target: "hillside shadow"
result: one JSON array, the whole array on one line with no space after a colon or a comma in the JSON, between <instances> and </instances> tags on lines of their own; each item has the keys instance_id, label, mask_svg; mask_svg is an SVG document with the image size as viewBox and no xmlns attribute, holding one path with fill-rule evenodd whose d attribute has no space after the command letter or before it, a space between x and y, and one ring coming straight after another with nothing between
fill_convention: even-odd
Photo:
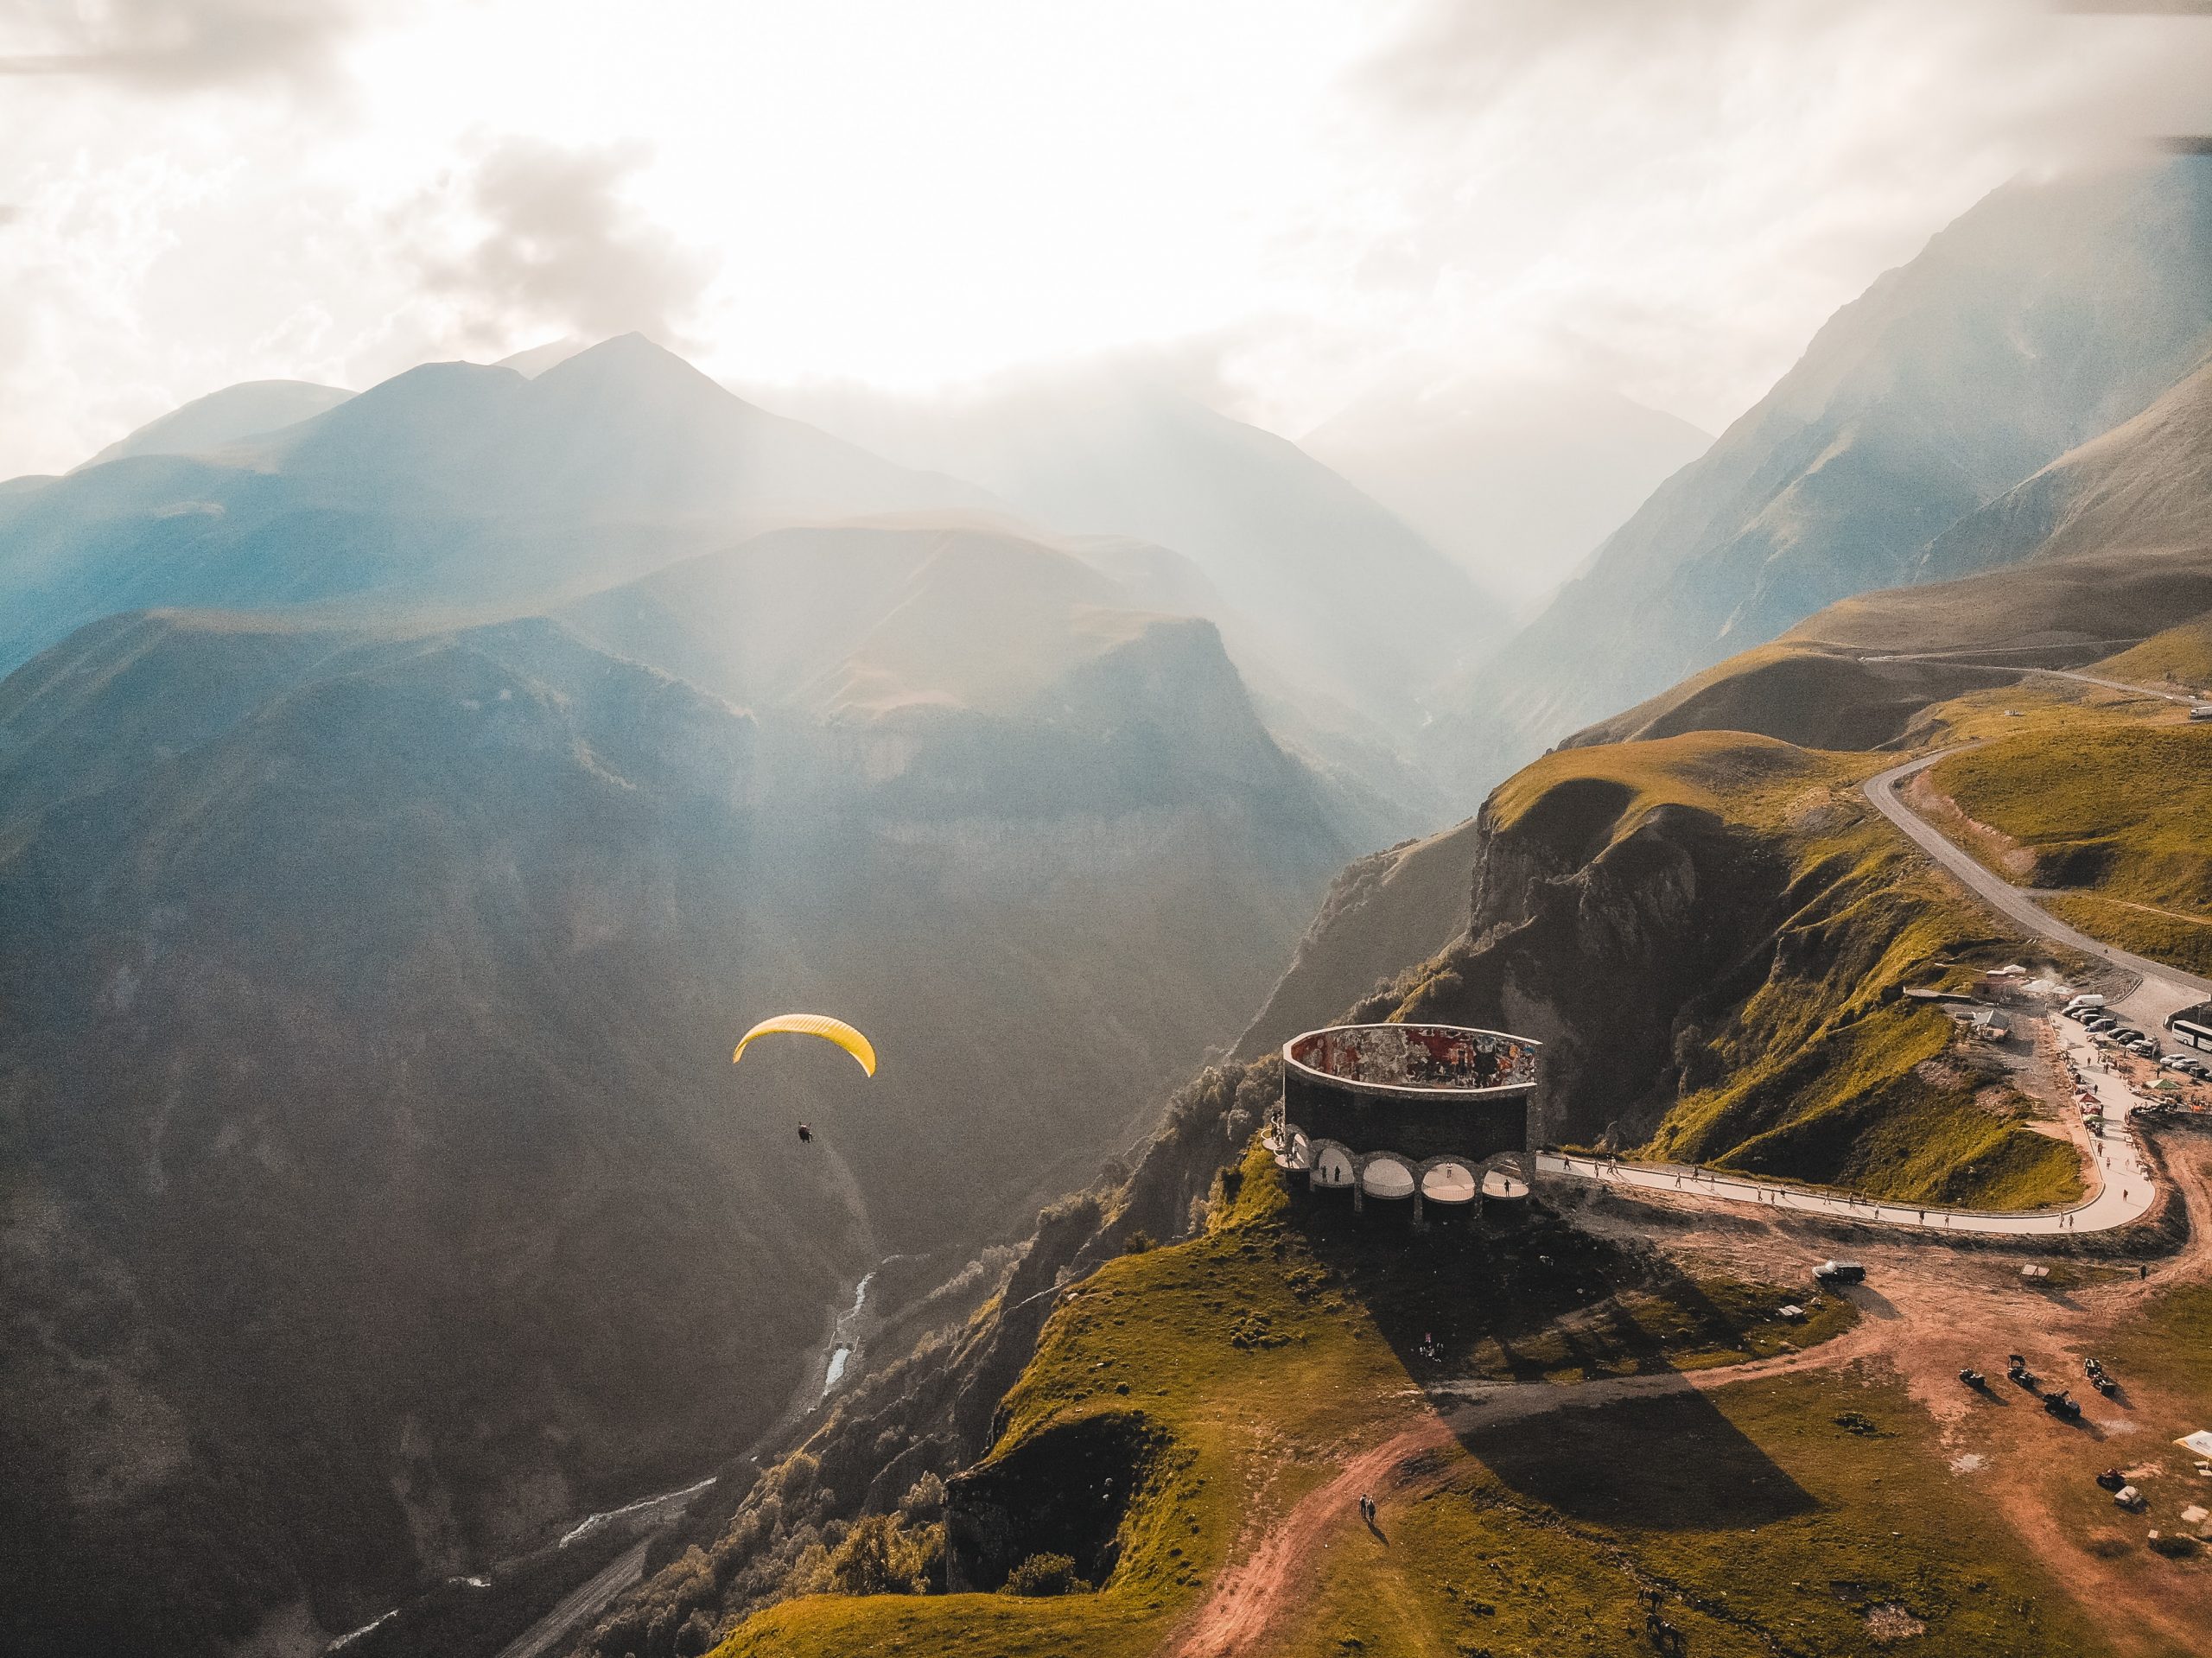
<instances>
[{"instance_id":1,"label":"hillside shadow","mask_svg":"<svg viewBox=\"0 0 2212 1658\"><path fill-rule=\"evenodd\" d=\"M1840 1288L1833 1292L1873 1317L1885 1320L1892 1320L1901 1317L1894 1304L1878 1292L1862 1283Z\"/></svg>"},{"instance_id":2,"label":"hillside shadow","mask_svg":"<svg viewBox=\"0 0 2212 1658\"><path fill-rule=\"evenodd\" d=\"M1811 1511L1816 1501L1684 1377L1663 1392L1548 1413L1538 1421L1511 1414L1486 1424L1478 1418L1455 1431L1461 1445L1508 1488L1573 1519L1612 1527L1650 1530L1707 1530L1764 1525Z\"/></svg>"},{"instance_id":3,"label":"hillside shadow","mask_svg":"<svg viewBox=\"0 0 2212 1658\"><path fill-rule=\"evenodd\" d=\"M1681 1375L1669 1350L1726 1350L1742 1339L1738 1319L1663 1257L1630 1254L1536 1207L1516 1226L1455 1215L1416 1230L1402 1214L1370 1201L1363 1215L1325 1198L1298 1206L1298 1225L1334 1280L1354 1295L1409 1375L1426 1388L1471 1377L1559 1388L1537 1417L1523 1400L1456 1408L1462 1446L1510 1489L1577 1520L1662 1531L1763 1525L1812 1509L1815 1501ZM1599 1402L1583 1386L1627 1394ZM1619 1298L1633 1294L1644 1311L1634 1317Z\"/></svg>"},{"instance_id":4,"label":"hillside shadow","mask_svg":"<svg viewBox=\"0 0 2212 1658\"><path fill-rule=\"evenodd\" d=\"M1542 1214L1516 1231L1487 1228L1477 1218L1451 1212L1417 1231L1407 1223L1406 1205L1370 1200L1364 1213L1355 1213L1338 1194L1326 1194L1298 1204L1296 1223L1333 1282L1356 1299L1414 1379L1423 1383L1465 1375L1476 1366L1532 1378L1575 1363L1603 1363L1618 1337L1603 1330L1605 1303L1637 1277L1636 1264L1613 1247ZM1559 1318L1594 1313L1599 1323L1586 1330L1553 1331Z\"/></svg>"}]
</instances>

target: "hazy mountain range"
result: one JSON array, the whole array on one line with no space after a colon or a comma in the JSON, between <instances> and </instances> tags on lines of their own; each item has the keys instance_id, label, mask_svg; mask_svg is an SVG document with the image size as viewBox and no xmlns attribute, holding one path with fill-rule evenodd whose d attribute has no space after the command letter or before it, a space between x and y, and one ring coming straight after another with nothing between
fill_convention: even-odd
<instances>
[{"instance_id":1,"label":"hazy mountain range","mask_svg":"<svg viewBox=\"0 0 2212 1658\"><path fill-rule=\"evenodd\" d=\"M688 1478L745 1445L820 1377L830 1312L883 1256L943 1253L946 1273L1139 1131L1145 1102L1243 1020L1344 852L1308 776L1266 736L1208 624L1100 608L1103 579L1020 543L968 550L922 537L887 613L859 619L782 610L789 695L747 708L644 657L697 658L702 681L764 683L703 655L698 623L779 546L707 558L603 596L576 619L632 654L615 655L551 619L410 637L194 612L117 617L47 652L4 686L0 993L14 1168L7 1226L10 1358L11 1551L54 1564L29 1627L49 1651L152 1642L187 1585L202 1606L179 1651L245 1636L264 1609L300 1600L333 1635L374 1616L418 1578L478 1566L648 1484ZM867 1028L886 1058L872 1084L835 1051L766 1048L731 1071L733 1037L764 1013L831 1007ZM937 619L981 591L1036 645L1018 667L942 662ZM992 578L1027 555L1053 567L1030 593ZM843 610L848 588L815 587L814 611Z\"/></svg>"},{"instance_id":2,"label":"hazy mountain range","mask_svg":"<svg viewBox=\"0 0 2212 1658\"><path fill-rule=\"evenodd\" d=\"M1703 455L1659 487L1534 622L1449 694L1443 757L1471 785L1485 786L1559 737L1782 630L1836 598L1963 567L1934 544L2061 455L2135 416L2196 366L2212 344L2212 158L2191 156L2116 174L2007 186L1984 200L1828 321L1793 369Z\"/></svg>"},{"instance_id":3,"label":"hazy mountain range","mask_svg":"<svg viewBox=\"0 0 2212 1658\"><path fill-rule=\"evenodd\" d=\"M1162 585L1206 585L1165 550L1100 539L1080 558L963 484L901 468L737 400L658 348L628 339L588 350L537 376L451 364L416 371L273 432L258 395L219 400L188 457L142 453L10 490L5 505L16 650L59 636L0 686L0 1016L15 1171L7 1218L11 1551L48 1565L14 1634L48 1650L214 1649L272 1612L334 1635L370 1618L417 1583L542 1540L588 1509L713 1466L820 1385L830 1312L884 1256L935 1258L946 1274L1142 1131L1145 1106L1210 1045L1234 1038L1351 841L1341 798L1270 738L1210 621L1157 608ZM770 1048L728 1068L735 1032L788 1007L835 1008L870 1031L886 1061L870 1084L839 1055Z\"/></svg>"},{"instance_id":4,"label":"hazy mountain range","mask_svg":"<svg viewBox=\"0 0 2212 1658\"><path fill-rule=\"evenodd\" d=\"M1070 533L1133 538L1173 549L1194 564L1232 613L1214 618L1260 640L1259 662L1301 681L1387 743L1402 741L1426 720L1428 687L1496 646L1506 632L1501 606L1456 564L1391 511L1285 439L1223 416L1199 403L1131 372L1103 370L1020 378L944 401L906 402L854 390L786 394L786 407L904 465L973 479L1027 517Z\"/></svg>"},{"instance_id":5,"label":"hazy mountain range","mask_svg":"<svg viewBox=\"0 0 2212 1658\"><path fill-rule=\"evenodd\" d=\"M25 1583L6 1641L42 1652L312 1648L432 1580L556 1534L569 1519L728 1460L820 1387L830 1317L872 1267L906 1259L915 1297L1141 1135L1169 1083L1243 1038L1252 1053L1452 948L1469 971L1437 1004L1533 983L1519 950L1555 937L1543 979L1601 999L1605 916L1634 918L1641 962L1662 964L1694 880L1639 889L1633 860L1544 847L1539 812L1475 888L1483 792L1548 743L1727 728L1858 746L1890 738L1963 669L1859 661L1927 640L2075 645L2204 608L2212 162L2193 158L2113 179L2002 190L1836 316L1772 393L1716 441L1602 397L1529 419L1548 466L1516 454L1480 400L1338 420L1300 447L1126 375L1030 379L936 405L824 392L771 414L639 337L409 372L360 393L268 381L202 397L63 476L0 484L0 1123L7 1140L4 1538ZM873 1083L831 1051L724 1055L753 1018L794 1007L838 1011L871 1032L885 1060ZM1605 537L1586 569L1516 633L1487 559ZM1700 881L1725 877L1724 836L1668 841ZM1593 1123L1620 1064L1599 1054L1581 1074ZM1609 536L1605 505L1681 463ZM1663 1058L1668 1007L1652 968L1646 1047ZM1869 589L1980 571L1965 583L1856 600Z\"/></svg>"},{"instance_id":6,"label":"hazy mountain range","mask_svg":"<svg viewBox=\"0 0 2212 1658\"><path fill-rule=\"evenodd\" d=\"M201 397L130 433L96 454L79 471L135 456L205 454L313 417L346 400L353 394L340 388L292 379L242 383Z\"/></svg>"},{"instance_id":7,"label":"hazy mountain range","mask_svg":"<svg viewBox=\"0 0 2212 1658\"><path fill-rule=\"evenodd\" d=\"M1651 410L1604 387L1572 381L1503 378L1450 384L1417 392L1380 391L1366 396L1299 439L1301 448L1372 495L1517 609L1531 607L1580 569L1605 537L1628 518L1656 486L1710 447L1712 436L1672 415Z\"/></svg>"}]
</instances>

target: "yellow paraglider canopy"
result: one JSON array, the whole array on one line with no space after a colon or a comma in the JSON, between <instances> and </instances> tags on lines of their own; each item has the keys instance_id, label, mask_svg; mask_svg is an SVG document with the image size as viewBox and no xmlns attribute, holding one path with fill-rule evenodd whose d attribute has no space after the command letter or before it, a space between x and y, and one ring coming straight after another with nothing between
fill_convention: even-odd
<instances>
[{"instance_id":1,"label":"yellow paraglider canopy","mask_svg":"<svg viewBox=\"0 0 2212 1658\"><path fill-rule=\"evenodd\" d=\"M834 1018L817 1014L790 1013L772 1017L755 1025L741 1039L733 1054L733 1064L741 1060L747 1045L764 1034L785 1033L812 1035L831 1042L850 1054L871 1077L876 1073L876 1053L868 1039L854 1026Z\"/></svg>"}]
</instances>

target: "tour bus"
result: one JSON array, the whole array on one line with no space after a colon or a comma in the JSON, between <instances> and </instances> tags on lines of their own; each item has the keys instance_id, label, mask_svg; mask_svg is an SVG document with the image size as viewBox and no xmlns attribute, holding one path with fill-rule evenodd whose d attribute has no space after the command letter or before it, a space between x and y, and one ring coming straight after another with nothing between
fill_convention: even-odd
<instances>
[{"instance_id":1,"label":"tour bus","mask_svg":"<svg viewBox=\"0 0 2212 1658\"><path fill-rule=\"evenodd\" d=\"M2167 1018L2165 1025L2175 1041L2207 1051L2212 1051L2212 1002L2205 1002L2184 1008Z\"/></svg>"}]
</instances>

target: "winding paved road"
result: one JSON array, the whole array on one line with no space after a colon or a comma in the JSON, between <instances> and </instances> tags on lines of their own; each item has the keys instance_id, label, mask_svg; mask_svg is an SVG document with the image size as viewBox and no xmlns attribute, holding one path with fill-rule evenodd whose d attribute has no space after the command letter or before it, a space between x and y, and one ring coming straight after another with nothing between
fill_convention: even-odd
<instances>
[{"instance_id":1,"label":"winding paved road","mask_svg":"<svg viewBox=\"0 0 2212 1658\"><path fill-rule=\"evenodd\" d=\"M1872 778L1864 787L1871 804L1972 893L2018 924L2026 931L2103 960L2139 977L2138 988L2114 1001L2114 1007L2145 1031L2162 1027L2164 1017L2183 1007L2212 999L2212 981L2103 943L2050 915L2027 893L1994 873L1904 804L1897 792L1901 783L1969 745L1961 745L1900 764Z\"/></svg>"},{"instance_id":2,"label":"winding paved road","mask_svg":"<svg viewBox=\"0 0 2212 1658\"><path fill-rule=\"evenodd\" d=\"M2202 699L2192 693L2174 691L2102 677L2077 670L2011 664L1982 664L1961 659L1974 652L1936 652L1862 655L1858 659L1864 663L1910 662L1934 662L1961 668L2012 675L2055 677L2183 704L2191 704ZM2131 645L2143 643L2142 639L2075 642L2101 645Z\"/></svg>"},{"instance_id":3,"label":"winding paved road","mask_svg":"<svg viewBox=\"0 0 2212 1658\"><path fill-rule=\"evenodd\" d=\"M1621 1163L1609 1159L1545 1154L1537 1159L1540 1170L1637 1190L1691 1193L1796 1212L1959 1233L2032 1236L2101 1230L2126 1224L2148 1211L2157 1194L2153 1179L2132 1137L2128 1118L2135 1101L2126 1079L2107 1069L2085 1032L2063 1021L2056 1026L2077 1072L2102 1102L2101 1133L2092 1136L2094 1186L2088 1200L2067 1210L2002 1212L1920 1207L1801 1189L1685 1166ZM1875 808L1975 896L2032 936L2059 943L2137 975L2137 987L2113 1001L2114 1009L2146 1031L2159 1030L2167 1014L2212 997L2212 981L2103 943L2050 915L2027 893L1993 873L1904 804L1897 793L1899 785L1960 748L1955 746L1904 762L1869 779L1864 792ZM2162 696L2168 694L2061 670L2007 670L2043 673Z\"/></svg>"}]
</instances>

